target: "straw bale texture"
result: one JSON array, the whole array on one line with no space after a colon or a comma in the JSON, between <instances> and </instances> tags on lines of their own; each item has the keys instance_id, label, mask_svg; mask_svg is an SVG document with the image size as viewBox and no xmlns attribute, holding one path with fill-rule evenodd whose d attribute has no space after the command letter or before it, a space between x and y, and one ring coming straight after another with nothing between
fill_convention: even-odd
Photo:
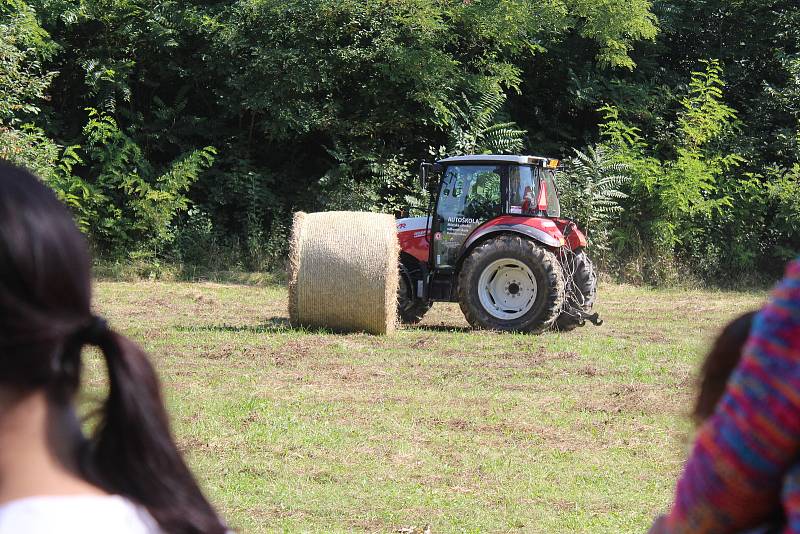
<instances>
[{"instance_id":1,"label":"straw bale texture","mask_svg":"<svg viewBox=\"0 0 800 534\"><path fill-rule=\"evenodd\" d=\"M391 215L363 212L336 212L308 213L298 212L294 216L289 259L289 309L290 321L293 326L323 327L338 331L363 331L376 334L392 333L396 326L399 248L395 220Z\"/></svg>"}]
</instances>

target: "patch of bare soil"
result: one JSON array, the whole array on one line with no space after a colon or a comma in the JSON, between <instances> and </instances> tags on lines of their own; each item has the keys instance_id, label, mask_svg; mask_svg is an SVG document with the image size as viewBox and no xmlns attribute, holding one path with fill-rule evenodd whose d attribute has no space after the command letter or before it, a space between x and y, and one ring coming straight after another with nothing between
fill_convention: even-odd
<instances>
[{"instance_id":1,"label":"patch of bare soil","mask_svg":"<svg viewBox=\"0 0 800 534\"><path fill-rule=\"evenodd\" d=\"M410 348L416 349L418 350L431 348L435 343L435 338L432 334L427 336L424 336L410 344Z\"/></svg>"},{"instance_id":2,"label":"patch of bare soil","mask_svg":"<svg viewBox=\"0 0 800 534\"><path fill-rule=\"evenodd\" d=\"M599 377L605 376L609 373L606 370L600 369L595 366L591 364L586 364L588 365L581 366L575 369L575 374L582 376L589 377Z\"/></svg>"},{"instance_id":3,"label":"patch of bare soil","mask_svg":"<svg viewBox=\"0 0 800 534\"><path fill-rule=\"evenodd\" d=\"M310 516L307 512L295 509L291 509L285 506L279 504L268 508L257 507L253 508L251 507L246 509L245 513L250 516L257 517L266 521L267 523L271 519L304 518Z\"/></svg>"},{"instance_id":4,"label":"patch of bare soil","mask_svg":"<svg viewBox=\"0 0 800 534\"><path fill-rule=\"evenodd\" d=\"M578 506L576 502L563 499L559 499L554 501L549 501L545 504L552 506L556 510L562 512L574 511L577 510Z\"/></svg>"},{"instance_id":5,"label":"patch of bare soil","mask_svg":"<svg viewBox=\"0 0 800 534\"><path fill-rule=\"evenodd\" d=\"M599 383L592 386L585 396L579 396L576 405L579 410L596 413L616 414L627 413L652 414L671 413L682 413L682 405L686 398L682 395L675 395L665 391L663 387L659 388L653 385L637 383L619 384L605 384Z\"/></svg>"},{"instance_id":6,"label":"patch of bare soil","mask_svg":"<svg viewBox=\"0 0 800 534\"><path fill-rule=\"evenodd\" d=\"M154 311L167 311L179 308L179 303L173 298L169 298L162 294L153 294L136 303L138 308L140 308L151 313Z\"/></svg>"},{"instance_id":7,"label":"patch of bare soil","mask_svg":"<svg viewBox=\"0 0 800 534\"><path fill-rule=\"evenodd\" d=\"M272 363L277 366L294 366L298 361L306 359L310 355L325 349L330 346L333 342L317 336L308 336L297 340L289 340L284 343L277 349L271 351Z\"/></svg>"},{"instance_id":8,"label":"patch of bare soil","mask_svg":"<svg viewBox=\"0 0 800 534\"><path fill-rule=\"evenodd\" d=\"M548 448L564 452L572 452L596 445L594 439L580 429L577 431L555 428L528 421L510 420L494 422L472 421L460 418L445 419L432 418L422 422L427 426L439 431L444 430L476 436L483 442L512 443L534 443L538 441L543 442Z\"/></svg>"},{"instance_id":9,"label":"patch of bare soil","mask_svg":"<svg viewBox=\"0 0 800 534\"><path fill-rule=\"evenodd\" d=\"M394 530L395 533L402 534L431 534L431 526L428 524L422 526L418 526L402 527Z\"/></svg>"},{"instance_id":10,"label":"patch of bare soil","mask_svg":"<svg viewBox=\"0 0 800 534\"><path fill-rule=\"evenodd\" d=\"M191 295L191 299L195 304L207 306L215 307L220 304L217 299L212 296L206 295L202 293L196 292Z\"/></svg>"},{"instance_id":11,"label":"patch of bare soil","mask_svg":"<svg viewBox=\"0 0 800 534\"><path fill-rule=\"evenodd\" d=\"M616 339L631 340L638 342L646 341L652 343L671 343L673 340L662 332L655 330L637 328L629 329L616 328L612 326L604 333L607 335Z\"/></svg>"},{"instance_id":12,"label":"patch of bare soil","mask_svg":"<svg viewBox=\"0 0 800 534\"><path fill-rule=\"evenodd\" d=\"M381 534L392 531L392 526L387 524L376 518L370 518L366 519L351 519L347 521L351 528L360 532L372 533L377 534Z\"/></svg>"},{"instance_id":13,"label":"patch of bare soil","mask_svg":"<svg viewBox=\"0 0 800 534\"><path fill-rule=\"evenodd\" d=\"M213 441L204 440L197 437L191 437L187 438L179 438L177 442L178 448L182 453L192 453L201 451L205 454L217 452L227 452L229 448L229 444L221 440Z\"/></svg>"},{"instance_id":14,"label":"patch of bare soil","mask_svg":"<svg viewBox=\"0 0 800 534\"><path fill-rule=\"evenodd\" d=\"M181 453L185 454L194 450L204 448L206 444L206 442L197 437L190 437L184 438L178 440L177 444L179 449Z\"/></svg>"},{"instance_id":15,"label":"patch of bare soil","mask_svg":"<svg viewBox=\"0 0 800 534\"><path fill-rule=\"evenodd\" d=\"M201 358L210 360L229 359L233 357L238 351L236 346L232 343L225 343L221 345L216 345L209 347L191 351L191 353L196 355Z\"/></svg>"},{"instance_id":16,"label":"patch of bare soil","mask_svg":"<svg viewBox=\"0 0 800 534\"><path fill-rule=\"evenodd\" d=\"M579 354L572 351L549 352L542 345L534 349L527 348L518 352L506 351L495 353L490 348L484 349L478 348L468 351L453 349L442 350L442 355L449 358L460 359L467 361L480 355L481 368L498 369L528 369L540 366L550 362L579 359Z\"/></svg>"}]
</instances>

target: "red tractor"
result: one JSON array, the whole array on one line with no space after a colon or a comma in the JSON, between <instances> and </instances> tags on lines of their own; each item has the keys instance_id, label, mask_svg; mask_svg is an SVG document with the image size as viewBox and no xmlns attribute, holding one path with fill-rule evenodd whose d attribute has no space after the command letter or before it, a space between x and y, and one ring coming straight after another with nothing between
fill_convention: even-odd
<instances>
[{"instance_id":1,"label":"red tractor","mask_svg":"<svg viewBox=\"0 0 800 534\"><path fill-rule=\"evenodd\" d=\"M596 294L596 274L585 250L587 239L572 220L561 217L555 178L558 161L542 157L497 155L472 155L446 158L435 163L422 163L420 171L421 184L430 194L427 216L398 219L397 228L401 249L398 312L403 323L417 323L436 301L458 302L468 322L477 328L538 333L554 326L562 330L570 330L589 321L596 325L602 324L597 313L591 313Z\"/></svg>"}]
</instances>

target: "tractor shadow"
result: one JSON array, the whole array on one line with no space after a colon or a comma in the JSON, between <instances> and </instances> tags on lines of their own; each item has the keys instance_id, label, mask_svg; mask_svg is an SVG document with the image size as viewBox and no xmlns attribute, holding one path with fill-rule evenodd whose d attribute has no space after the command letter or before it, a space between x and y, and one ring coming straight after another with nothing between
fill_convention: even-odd
<instances>
[{"instance_id":1,"label":"tractor shadow","mask_svg":"<svg viewBox=\"0 0 800 534\"><path fill-rule=\"evenodd\" d=\"M417 324L415 325L408 325L403 327L404 330L414 331L415 330L435 332L456 333L465 333L473 331L473 329L469 327L443 324L434 325L430 324Z\"/></svg>"}]
</instances>

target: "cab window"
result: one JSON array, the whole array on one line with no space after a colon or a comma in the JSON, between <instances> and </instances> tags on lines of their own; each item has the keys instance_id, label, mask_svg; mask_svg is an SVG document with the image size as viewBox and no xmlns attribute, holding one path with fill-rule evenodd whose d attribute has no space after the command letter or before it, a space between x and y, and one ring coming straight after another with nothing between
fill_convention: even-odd
<instances>
[{"instance_id":1,"label":"cab window","mask_svg":"<svg viewBox=\"0 0 800 534\"><path fill-rule=\"evenodd\" d=\"M535 169L529 166L510 166L509 171L509 203L508 212L512 214L534 215L536 211L536 192L538 190L535 177Z\"/></svg>"},{"instance_id":2,"label":"cab window","mask_svg":"<svg viewBox=\"0 0 800 534\"><path fill-rule=\"evenodd\" d=\"M500 208L500 184L501 180L500 169L495 166L467 165L448 167L443 178L441 196L439 201L438 212L440 216L449 217L459 216L473 218L490 218L499 214Z\"/></svg>"},{"instance_id":3,"label":"cab window","mask_svg":"<svg viewBox=\"0 0 800 534\"><path fill-rule=\"evenodd\" d=\"M541 179L544 181L546 189L547 209L547 216L556 218L560 217L560 205L555 178L555 171L548 169L543 169L541 172Z\"/></svg>"}]
</instances>

